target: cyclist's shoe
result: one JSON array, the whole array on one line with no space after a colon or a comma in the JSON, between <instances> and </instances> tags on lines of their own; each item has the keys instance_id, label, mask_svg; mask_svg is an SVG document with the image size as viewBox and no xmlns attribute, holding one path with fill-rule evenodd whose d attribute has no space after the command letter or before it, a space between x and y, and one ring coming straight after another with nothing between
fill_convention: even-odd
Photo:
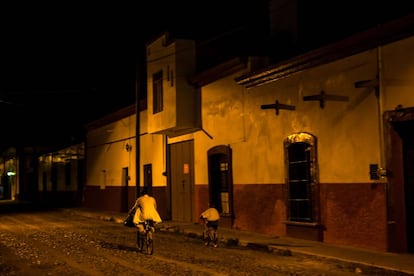
<instances>
[{"instance_id":1,"label":"cyclist's shoe","mask_svg":"<svg viewBox=\"0 0 414 276\"><path fill-rule=\"evenodd\" d=\"M215 242L214 247L217 248L218 246L217 242L216 244Z\"/></svg>"}]
</instances>

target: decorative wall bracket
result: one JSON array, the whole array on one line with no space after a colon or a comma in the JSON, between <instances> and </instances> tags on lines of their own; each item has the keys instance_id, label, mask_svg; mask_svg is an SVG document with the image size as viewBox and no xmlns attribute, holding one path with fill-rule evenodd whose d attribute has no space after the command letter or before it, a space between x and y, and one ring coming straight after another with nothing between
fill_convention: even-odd
<instances>
[{"instance_id":1,"label":"decorative wall bracket","mask_svg":"<svg viewBox=\"0 0 414 276\"><path fill-rule=\"evenodd\" d=\"M325 105L325 101L348 101L349 99L349 97L340 95L329 95L327 94L322 90L319 95L304 96L303 99L305 101L319 101L320 103L320 108L322 108L323 109Z\"/></svg>"},{"instance_id":2,"label":"decorative wall bracket","mask_svg":"<svg viewBox=\"0 0 414 276\"><path fill-rule=\"evenodd\" d=\"M374 89L377 97L379 96L379 81L378 77L372 80L364 80L355 82L354 85L355 88L364 88L368 87L369 88Z\"/></svg>"},{"instance_id":3,"label":"decorative wall bracket","mask_svg":"<svg viewBox=\"0 0 414 276\"><path fill-rule=\"evenodd\" d=\"M377 89L377 88L379 85L378 79L373 79L375 80L366 80L358 81L354 83L355 88L359 88L368 87Z\"/></svg>"},{"instance_id":4,"label":"decorative wall bracket","mask_svg":"<svg viewBox=\"0 0 414 276\"><path fill-rule=\"evenodd\" d=\"M261 109L275 109L276 116L277 115L279 115L279 110L283 109L286 110L295 110L295 106L283 104L280 104L278 100L276 100L274 104L269 104L261 105Z\"/></svg>"}]
</instances>

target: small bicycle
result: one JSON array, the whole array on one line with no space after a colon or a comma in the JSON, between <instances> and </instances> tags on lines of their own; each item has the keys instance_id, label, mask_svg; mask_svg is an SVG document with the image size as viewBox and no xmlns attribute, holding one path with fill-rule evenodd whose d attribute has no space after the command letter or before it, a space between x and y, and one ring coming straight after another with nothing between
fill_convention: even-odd
<instances>
[{"instance_id":1,"label":"small bicycle","mask_svg":"<svg viewBox=\"0 0 414 276\"><path fill-rule=\"evenodd\" d=\"M153 234L155 232L154 221L152 220L147 220L141 224L144 226L145 234L137 233L137 241L138 249L142 252L147 254L152 255L154 251L154 247Z\"/></svg>"},{"instance_id":2,"label":"small bicycle","mask_svg":"<svg viewBox=\"0 0 414 276\"><path fill-rule=\"evenodd\" d=\"M204 229L202 233L202 238L205 243L205 245L209 246L211 244L215 247L219 246L218 245L218 240L217 231L215 227L211 226L208 225L208 220L204 218L200 218L203 220L204 225Z\"/></svg>"}]
</instances>

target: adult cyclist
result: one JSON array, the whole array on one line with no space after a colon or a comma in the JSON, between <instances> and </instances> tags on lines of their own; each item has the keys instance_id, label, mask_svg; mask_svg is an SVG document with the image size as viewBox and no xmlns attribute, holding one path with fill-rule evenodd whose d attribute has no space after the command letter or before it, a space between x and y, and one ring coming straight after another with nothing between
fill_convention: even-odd
<instances>
[{"instance_id":1,"label":"adult cyclist","mask_svg":"<svg viewBox=\"0 0 414 276\"><path fill-rule=\"evenodd\" d=\"M163 222L157 210L157 206L156 199L148 194L148 190L145 186L141 191L140 198L139 196L131 210L135 210L135 213L133 221L137 228L140 233L144 234L145 232L143 223L147 220L152 220L155 224ZM154 226L151 227L152 232L156 232Z\"/></svg>"}]
</instances>

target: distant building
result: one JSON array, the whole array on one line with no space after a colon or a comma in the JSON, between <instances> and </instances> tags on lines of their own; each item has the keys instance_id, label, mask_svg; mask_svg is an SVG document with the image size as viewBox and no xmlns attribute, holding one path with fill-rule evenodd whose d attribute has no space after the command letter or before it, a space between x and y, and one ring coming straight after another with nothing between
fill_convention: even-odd
<instances>
[{"instance_id":1,"label":"distant building","mask_svg":"<svg viewBox=\"0 0 414 276\"><path fill-rule=\"evenodd\" d=\"M81 204L83 196L85 176L85 143L80 143L72 145L40 154L39 154L37 162L37 181L36 198L33 200L40 204L52 206L78 206Z\"/></svg>"}]
</instances>

